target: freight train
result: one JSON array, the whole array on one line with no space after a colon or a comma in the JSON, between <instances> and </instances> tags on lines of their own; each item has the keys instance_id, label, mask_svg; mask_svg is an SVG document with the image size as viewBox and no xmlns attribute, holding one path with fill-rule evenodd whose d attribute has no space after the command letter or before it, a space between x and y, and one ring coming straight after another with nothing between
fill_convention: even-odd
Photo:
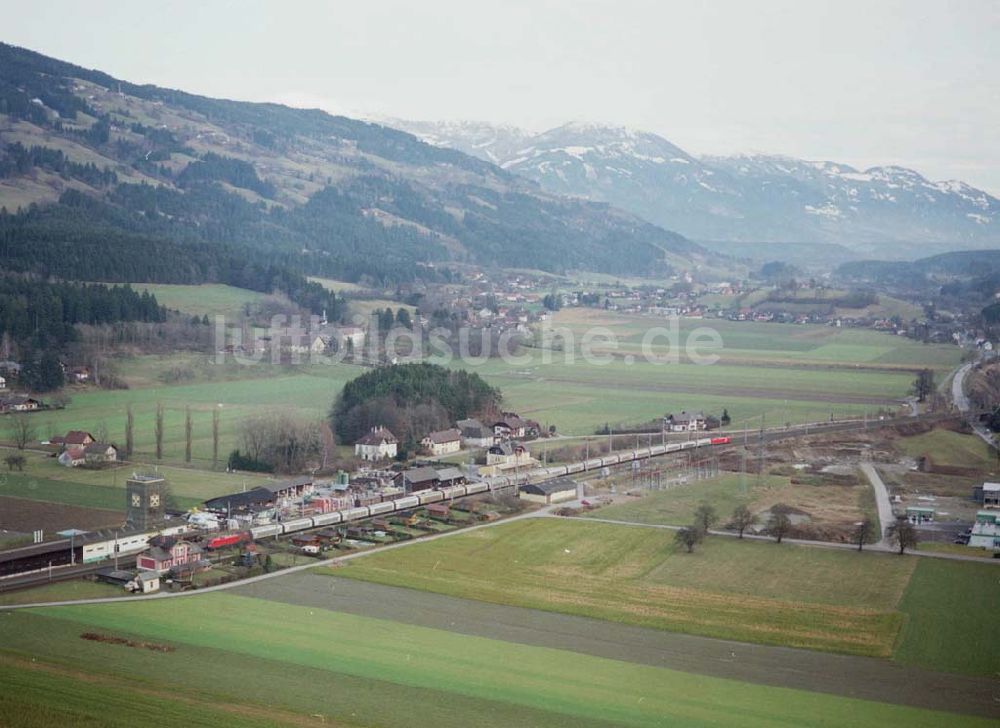
<instances>
[{"instance_id":1,"label":"freight train","mask_svg":"<svg viewBox=\"0 0 1000 728\"><path fill-rule=\"evenodd\" d=\"M525 483L542 481L695 448L731 444L731 437L707 437L676 443L656 445L594 457L582 462L537 468L512 475L493 477L488 481L425 490L392 500L306 517L291 518L282 522L252 527L244 531L218 534L204 544L210 551L232 546L244 541L262 539L309 529L346 523L413 509L432 503L516 486ZM0 553L0 577L26 573L69 564L73 561L84 564L108 560L114 557L134 555L146 549L150 540L158 535L178 535L194 530L185 524L148 532L117 534L113 538L87 537L72 544L69 539L44 543Z\"/></svg>"}]
</instances>

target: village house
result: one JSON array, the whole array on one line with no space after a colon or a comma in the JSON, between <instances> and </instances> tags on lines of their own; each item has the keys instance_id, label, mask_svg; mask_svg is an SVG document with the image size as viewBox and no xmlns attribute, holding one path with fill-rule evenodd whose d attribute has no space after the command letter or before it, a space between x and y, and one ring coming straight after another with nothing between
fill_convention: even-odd
<instances>
[{"instance_id":1,"label":"village house","mask_svg":"<svg viewBox=\"0 0 1000 728\"><path fill-rule=\"evenodd\" d=\"M689 413L683 411L679 414L671 414L664 418L664 425L667 430L671 432L689 432L707 429L707 420L703 412Z\"/></svg>"},{"instance_id":2,"label":"village house","mask_svg":"<svg viewBox=\"0 0 1000 728\"><path fill-rule=\"evenodd\" d=\"M345 348L349 347L355 351L360 351L365 345L366 334L363 328L355 326L344 326L342 327L334 327L331 331L331 339L340 347Z\"/></svg>"},{"instance_id":3,"label":"village house","mask_svg":"<svg viewBox=\"0 0 1000 728\"><path fill-rule=\"evenodd\" d=\"M461 431L456 428L441 431L431 432L421 440L421 446L432 455L439 456L457 452L461 449Z\"/></svg>"},{"instance_id":4,"label":"village house","mask_svg":"<svg viewBox=\"0 0 1000 728\"><path fill-rule=\"evenodd\" d=\"M374 427L371 431L358 440L355 445L355 456L367 461L377 461L396 457L398 450L398 440L388 429L381 427Z\"/></svg>"},{"instance_id":5,"label":"village house","mask_svg":"<svg viewBox=\"0 0 1000 728\"><path fill-rule=\"evenodd\" d=\"M496 421L493 425L494 434L498 437L505 438L524 438L526 434L528 423L513 413L505 412L500 420Z\"/></svg>"},{"instance_id":6,"label":"village house","mask_svg":"<svg viewBox=\"0 0 1000 728\"><path fill-rule=\"evenodd\" d=\"M528 450L523 444L513 441L504 441L488 448L486 456L486 465L495 466L499 469L511 468L530 464L532 459Z\"/></svg>"},{"instance_id":7,"label":"village house","mask_svg":"<svg viewBox=\"0 0 1000 728\"><path fill-rule=\"evenodd\" d=\"M201 560L203 552L201 547L190 542L170 537L159 536L150 540L150 549L137 557L137 567L141 570L162 574L180 566L196 563Z\"/></svg>"},{"instance_id":8,"label":"village house","mask_svg":"<svg viewBox=\"0 0 1000 728\"><path fill-rule=\"evenodd\" d=\"M463 445L467 447L488 447L492 445L496 442L496 436L493 428L487 427L477 419L465 419L457 422L456 424L460 431Z\"/></svg>"},{"instance_id":9,"label":"village house","mask_svg":"<svg viewBox=\"0 0 1000 728\"><path fill-rule=\"evenodd\" d=\"M6 389L7 383L7 379L2 376L0 376L0 390Z\"/></svg>"},{"instance_id":10,"label":"village house","mask_svg":"<svg viewBox=\"0 0 1000 728\"><path fill-rule=\"evenodd\" d=\"M91 379L91 373L88 367L82 366L76 366L68 369L66 373L69 380L80 385L87 382Z\"/></svg>"},{"instance_id":11,"label":"village house","mask_svg":"<svg viewBox=\"0 0 1000 728\"><path fill-rule=\"evenodd\" d=\"M85 464L89 466L99 466L117 462L118 458L118 452L116 447L112 444L91 442L83 450L84 452Z\"/></svg>"}]
</instances>

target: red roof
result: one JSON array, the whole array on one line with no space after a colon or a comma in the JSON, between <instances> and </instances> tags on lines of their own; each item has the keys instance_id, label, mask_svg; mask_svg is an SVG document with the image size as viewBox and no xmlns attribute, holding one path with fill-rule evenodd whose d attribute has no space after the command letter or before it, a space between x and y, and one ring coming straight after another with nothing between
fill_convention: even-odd
<instances>
[{"instance_id":1,"label":"red roof","mask_svg":"<svg viewBox=\"0 0 1000 728\"><path fill-rule=\"evenodd\" d=\"M65 444L70 445L84 445L95 439L93 437L89 432L73 430L73 431L68 432L64 439Z\"/></svg>"}]
</instances>

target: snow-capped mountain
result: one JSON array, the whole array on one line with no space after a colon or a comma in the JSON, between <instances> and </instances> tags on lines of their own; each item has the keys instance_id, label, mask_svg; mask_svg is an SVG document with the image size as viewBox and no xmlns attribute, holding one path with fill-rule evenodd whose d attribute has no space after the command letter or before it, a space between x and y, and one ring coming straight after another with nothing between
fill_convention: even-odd
<instances>
[{"instance_id":1,"label":"snow-capped mountain","mask_svg":"<svg viewBox=\"0 0 1000 728\"><path fill-rule=\"evenodd\" d=\"M859 170L841 163L806 161L783 156L745 155L725 157L694 157L656 134L617 127L572 123L535 135L510 127L496 127L482 123L444 123L395 121L391 122L436 145L453 147L533 179L548 191L608 202L694 239L758 242L830 242L844 244L858 251L887 253L926 252L928 243L936 250L1000 245L1000 200L960 181L932 182L913 170L892 166Z\"/></svg>"}]
</instances>

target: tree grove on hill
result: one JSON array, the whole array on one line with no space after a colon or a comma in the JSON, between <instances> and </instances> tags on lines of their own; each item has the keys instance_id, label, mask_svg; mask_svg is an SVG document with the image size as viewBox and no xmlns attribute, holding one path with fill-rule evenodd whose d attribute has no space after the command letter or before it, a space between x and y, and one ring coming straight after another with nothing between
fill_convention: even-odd
<instances>
[{"instance_id":1,"label":"tree grove on hill","mask_svg":"<svg viewBox=\"0 0 1000 728\"><path fill-rule=\"evenodd\" d=\"M472 417L487 417L499 411L502 397L500 391L486 383L478 374L459 370L451 370L430 363L412 363L378 368L364 374L347 383L335 401L331 413L331 423L342 442L354 442L375 426L387 426L403 443L408 439L418 440L429 430L446 428L457 420Z\"/></svg>"}]
</instances>

